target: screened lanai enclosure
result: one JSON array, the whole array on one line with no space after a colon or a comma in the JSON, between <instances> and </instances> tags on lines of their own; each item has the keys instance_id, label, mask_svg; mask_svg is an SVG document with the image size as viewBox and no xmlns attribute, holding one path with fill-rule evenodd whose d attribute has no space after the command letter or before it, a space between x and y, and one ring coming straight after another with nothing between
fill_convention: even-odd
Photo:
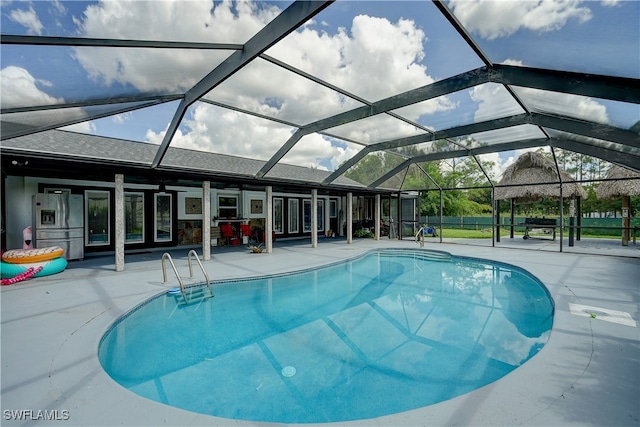
<instances>
[{"instance_id":1,"label":"screened lanai enclosure","mask_svg":"<svg viewBox=\"0 0 640 427\"><path fill-rule=\"evenodd\" d=\"M277 182L311 185L323 190L355 188L376 195L420 190L419 214L443 216L448 192L483 190L484 204L495 210L493 193L505 169L526 151L541 151L561 169L570 170L574 182L587 185L603 180L612 164L640 172L640 2L634 1L273 1L112 1L7 2L2 4L1 71L2 174L22 174L25 160L49 160L48 171L62 157L86 164L132 165L155 181L165 170L215 180L222 172L205 162L177 165L168 156L171 147L252 160L241 170L224 170L227 180L237 176L256 183ZM147 154L139 159L112 157L93 136L101 136L141 145ZM277 172L291 165L323 173L310 176ZM75 134L71 139L49 136L61 129Z\"/></svg>"}]
</instances>

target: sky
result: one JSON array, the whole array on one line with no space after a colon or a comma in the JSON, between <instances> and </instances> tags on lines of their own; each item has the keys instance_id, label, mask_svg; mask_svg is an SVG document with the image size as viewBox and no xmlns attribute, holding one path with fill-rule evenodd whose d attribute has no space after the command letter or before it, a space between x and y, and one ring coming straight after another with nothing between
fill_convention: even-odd
<instances>
[{"instance_id":1,"label":"sky","mask_svg":"<svg viewBox=\"0 0 640 427\"><path fill-rule=\"evenodd\" d=\"M337 1L265 53L365 99L374 102L484 65L430 1L344 1ZM492 62L499 63L640 78L640 1L523 0L451 0L446 3ZM2 108L60 103L151 94L177 94L187 90L230 55L232 51L44 47L2 45L0 74ZM207 1L202 0L118 1L1 1L1 26L3 34L243 43L285 9L291 2ZM207 99L289 122L305 124L361 106L361 103L290 73L264 60L252 62L208 94ZM172 141L173 146L267 160L287 141L296 128L200 102L191 105ZM368 144L424 131L384 114L375 118L327 130L343 140L317 134L305 136L281 161L332 171ZM398 114L429 129L437 130L520 113L520 108L501 85L488 84L397 110ZM626 128L640 120L639 108L604 100L516 87L519 97L537 109ZM69 130L159 144L173 116L177 101L69 126ZM497 176L521 153L509 152L482 157L496 163L492 175ZM540 137L535 129L522 128L523 136ZM65 112L82 118L85 111L78 108Z\"/></svg>"}]
</instances>

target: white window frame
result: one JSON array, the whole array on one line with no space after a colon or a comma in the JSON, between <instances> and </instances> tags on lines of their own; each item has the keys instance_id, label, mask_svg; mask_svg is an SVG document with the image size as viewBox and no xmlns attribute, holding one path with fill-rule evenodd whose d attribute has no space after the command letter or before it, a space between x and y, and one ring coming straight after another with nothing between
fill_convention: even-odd
<instances>
[{"instance_id":1,"label":"white window frame","mask_svg":"<svg viewBox=\"0 0 640 427\"><path fill-rule=\"evenodd\" d=\"M228 217L221 214L221 209L230 210L228 211L235 209L235 214L229 219L235 219L239 217L240 208L239 203L240 199L238 195L218 194L217 200L218 212L218 216L220 220L228 219ZM222 198L231 199L235 199L236 202L234 207L230 206L220 206L220 199Z\"/></svg>"}]
</instances>

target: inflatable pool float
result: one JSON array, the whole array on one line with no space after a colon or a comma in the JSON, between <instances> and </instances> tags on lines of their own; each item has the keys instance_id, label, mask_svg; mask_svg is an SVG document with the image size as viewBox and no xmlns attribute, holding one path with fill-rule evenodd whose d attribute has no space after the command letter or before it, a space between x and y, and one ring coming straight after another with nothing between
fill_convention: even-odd
<instances>
[{"instance_id":1,"label":"inflatable pool float","mask_svg":"<svg viewBox=\"0 0 640 427\"><path fill-rule=\"evenodd\" d=\"M6 251L2 256L2 261L7 263L18 264L41 262L51 260L60 257L64 254L64 250L60 247L56 246L36 249L15 249Z\"/></svg>"},{"instance_id":2,"label":"inflatable pool float","mask_svg":"<svg viewBox=\"0 0 640 427\"><path fill-rule=\"evenodd\" d=\"M62 271L66 268L68 263L66 259L62 257L57 257L57 258L40 262L28 263L14 263L0 262L0 275L2 279L8 279L13 278L24 273L31 268L36 270L40 267L43 267L30 277L40 277L58 273Z\"/></svg>"}]
</instances>

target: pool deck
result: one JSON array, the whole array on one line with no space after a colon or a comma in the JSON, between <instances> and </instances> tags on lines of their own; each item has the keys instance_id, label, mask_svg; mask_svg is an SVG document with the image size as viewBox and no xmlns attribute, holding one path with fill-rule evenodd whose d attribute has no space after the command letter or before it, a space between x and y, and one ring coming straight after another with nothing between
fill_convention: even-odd
<instances>
[{"instance_id":1,"label":"pool deck","mask_svg":"<svg viewBox=\"0 0 640 427\"><path fill-rule=\"evenodd\" d=\"M496 246L450 241L439 244L437 239L426 240L424 248L445 251L457 255L490 259L516 265L529 271L547 286L555 302L555 319L550 339L537 356L503 378L478 390L441 403L389 416L339 424L356 426L481 425L569 426L640 426L640 245L620 248L620 242L614 242L605 248L605 242L573 253L567 246L561 254L548 243L503 238ZM95 257L73 262L63 273L1 287L1 390L2 426L50 425L71 426L186 426L215 425L252 426L265 424L218 418L188 412L140 397L118 385L102 369L97 358L98 343L113 321L137 304L175 284L173 272L168 268L169 285L162 283L161 251L127 255L125 272L114 272L114 257ZM350 245L341 239L321 239L316 249L307 241L276 243L272 254L252 254L243 249L213 248L211 261L202 262L212 280L262 275L315 267L358 255L372 249L390 247L421 248L413 241L357 239ZM10 419L21 411L34 411L27 417L37 418L39 410L57 410L58 421ZM170 252L182 276L188 276L187 248ZM571 314L570 303L593 307L580 312L587 315ZM629 314L636 326L624 325L626 318L610 310ZM195 265L194 274L200 282L203 276Z\"/></svg>"}]
</instances>

